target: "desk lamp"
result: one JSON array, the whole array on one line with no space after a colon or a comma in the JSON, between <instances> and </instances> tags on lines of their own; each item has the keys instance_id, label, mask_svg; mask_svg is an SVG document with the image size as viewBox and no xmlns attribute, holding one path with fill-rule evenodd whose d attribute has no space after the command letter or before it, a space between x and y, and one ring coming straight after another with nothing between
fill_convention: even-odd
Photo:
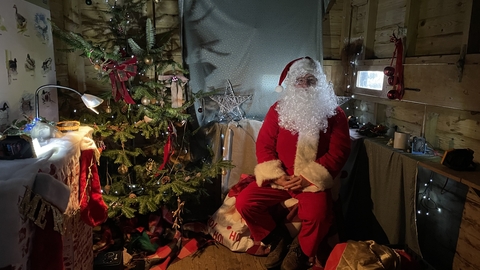
<instances>
[{"instance_id":1,"label":"desk lamp","mask_svg":"<svg viewBox=\"0 0 480 270\"><path fill-rule=\"evenodd\" d=\"M104 100L96 96L88 94L82 94L78 91L74 89L68 87L57 85L52 84L48 84L46 85L41 86L35 91L34 102L35 114L35 118L39 118L39 99L38 95L42 89L49 88L57 88L69 90L81 96L81 98L86 107L98 114L99 112L94 108L100 105L103 101Z\"/></svg>"}]
</instances>

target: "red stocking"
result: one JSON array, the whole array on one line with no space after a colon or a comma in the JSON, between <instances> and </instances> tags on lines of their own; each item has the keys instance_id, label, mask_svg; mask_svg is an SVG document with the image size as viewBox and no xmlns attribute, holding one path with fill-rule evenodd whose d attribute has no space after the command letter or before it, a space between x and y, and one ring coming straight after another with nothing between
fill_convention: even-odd
<instances>
[{"instance_id":1,"label":"red stocking","mask_svg":"<svg viewBox=\"0 0 480 270\"><path fill-rule=\"evenodd\" d=\"M95 162L94 151L93 149L82 150L80 161L79 197L80 201L80 209L82 220L87 224L93 227L99 225L105 221L108 218L107 207L102 197L100 182L98 174L98 169Z\"/></svg>"}]
</instances>

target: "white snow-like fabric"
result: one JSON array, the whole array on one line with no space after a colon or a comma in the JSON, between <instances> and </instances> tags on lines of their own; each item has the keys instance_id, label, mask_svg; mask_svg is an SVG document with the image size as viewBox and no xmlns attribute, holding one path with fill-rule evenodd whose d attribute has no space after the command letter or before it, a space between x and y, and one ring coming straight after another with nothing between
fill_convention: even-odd
<instances>
[{"instance_id":1,"label":"white snow-like fabric","mask_svg":"<svg viewBox=\"0 0 480 270\"><path fill-rule=\"evenodd\" d=\"M223 145L223 160L231 160L235 167L226 171L226 174L222 176L222 194L226 193L234 185L239 181L241 174L254 174L254 169L257 163L255 155L255 145L259 130L260 130L262 123L261 121L249 119L241 119L243 120L229 122L224 138Z\"/></svg>"},{"instance_id":2,"label":"white snow-like fabric","mask_svg":"<svg viewBox=\"0 0 480 270\"><path fill-rule=\"evenodd\" d=\"M14 171L6 177L6 173L0 174L0 212L2 220L0 223L0 238L2 243L0 246L0 268L12 265L16 269L29 269L26 264L31 253L29 241L32 239L35 229L32 222L27 218L22 217L19 211L19 205L24 195L27 188L32 190L38 170L38 166L45 160L40 161Z\"/></svg>"}]
</instances>

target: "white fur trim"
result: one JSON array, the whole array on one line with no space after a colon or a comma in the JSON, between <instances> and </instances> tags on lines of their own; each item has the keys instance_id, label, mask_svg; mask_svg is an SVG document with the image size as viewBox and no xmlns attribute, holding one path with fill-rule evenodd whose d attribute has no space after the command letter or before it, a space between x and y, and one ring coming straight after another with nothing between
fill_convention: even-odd
<instances>
[{"instance_id":1,"label":"white fur trim","mask_svg":"<svg viewBox=\"0 0 480 270\"><path fill-rule=\"evenodd\" d=\"M300 172L300 174L314 185L308 187L303 190L305 192L312 192L323 191L327 189L332 188L334 183L333 179L331 175L325 167L318 163L313 161Z\"/></svg>"},{"instance_id":2,"label":"white fur trim","mask_svg":"<svg viewBox=\"0 0 480 270\"><path fill-rule=\"evenodd\" d=\"M279 93L283 92L284 89L283 86L279 85L277 87L276 85L275 92Z\"/></svg>"},{"instance_id":3,"label":"white fur trim","mask_svg":"<svg viewBox=\"0 0 480 270\"><path fill-rule=\"evenodd\" d=\"M304 168L310 164L308 163L315 161L317 153L318 146L319 140L319 134L310 135L303 133L299 133L296 152L294 167L295 168L294 175L300 175Z\"/></svg>"},{"instance_id":4,"label":"white fur trim","mask_svg":"<svg viewBox=\"0 0 480 270\"><path fill-rule=\"evenodd\" d=\"M63 213L64 213L67 207L69 201L70 195L70 188L62 182L57 180L52 176L48 174L44 173L37 173L33 188L33 192L41 196L41 197L55 206Z\"/></svg>"},{"instance_id":5,"label":"white fur trim","mask_svg":"<svg viewBox=\"0 0 480 270\"><path fill-rule=\"evenodd\" d=\"M305 192L313 192L322 191L329 188L333 187L333 178L325 167L315 161L316 159L319 140L320 135L318 134L313 135L309 134L299 134L296 153L295 162L295 175L301 175L314 185L308 187L303 190Z\"/></svg>"},{"instance_id":6,"label":"white fur trim","mask_svg":"<svg viewBox=\"0 0 480 270\"><path fill-rule=\"evenodd\" d=\"M271 160L259 164L255 166L254 173L256 178L256 182L258 186L262 186L264 181L278 178L284 175L285 175L285 173L281 165L282 164L280 160Z\"/></svg>"}]
</instances>

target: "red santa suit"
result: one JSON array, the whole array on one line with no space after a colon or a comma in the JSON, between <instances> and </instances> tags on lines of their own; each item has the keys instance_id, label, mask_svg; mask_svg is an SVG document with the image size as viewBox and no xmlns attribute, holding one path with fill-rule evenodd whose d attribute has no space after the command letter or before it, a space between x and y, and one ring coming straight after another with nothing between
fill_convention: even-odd
<instances>
[{"instance_id":1,"label":"red santa suit","mask_svg":"<svg viewBox=\"0 0 480 270\"><path fill-rule=\"evenodd\" d=\"M256 183L252 183L239 194L236 203L236 207L248 225L252 236L255 241L261 241L277 226L272 217L268 215L268 208L292 197L298 199L298 215L302 222L302 226L298 235L298 240L303 252L310 257L314 257L320 243L328 232L333 220L332 200L330 192L334 180L341 170L347 159L350 151L350 142L348 122L343 110L337 106L334 115L328 119L328 126L325 131L319 130L317 134L306 134L299 132L294 134L289 130L282 128L279 124L279 115L276 109L278 102L269 109L258 135L256 146L256 152L258 164L255 168ZM300 191L286 190L270 181L285 175L291 176L302 176L312 184Z\"/></svg>"}]
</instances>

